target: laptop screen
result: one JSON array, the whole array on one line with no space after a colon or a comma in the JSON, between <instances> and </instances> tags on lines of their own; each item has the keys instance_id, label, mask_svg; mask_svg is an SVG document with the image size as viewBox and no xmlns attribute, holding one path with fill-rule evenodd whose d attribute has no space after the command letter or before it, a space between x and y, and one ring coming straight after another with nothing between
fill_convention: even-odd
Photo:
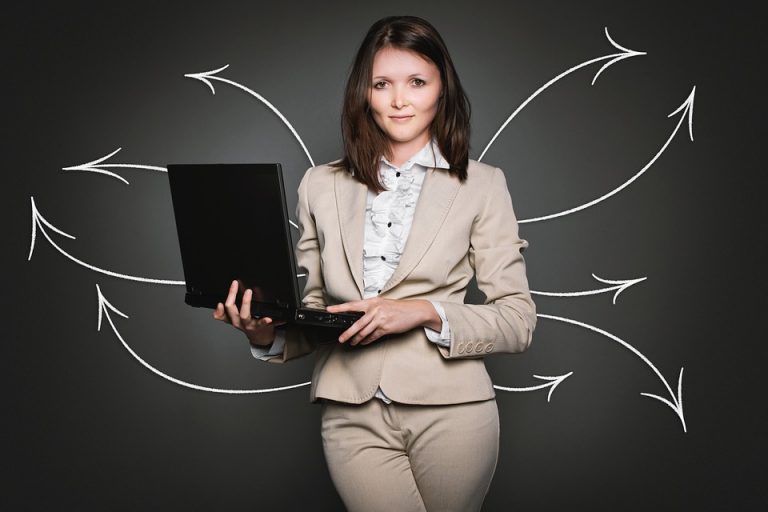
<instances>
[{"instance_id":1,"label":"laptop screen","mask_svg":"<svg viewBox=\"0 0 768 512\"><path fill-rule=\"evenodd\" d=\"M200 304L212 307L225 300L232 280L239 279L245 287L254 290L253 300L288 307L296 307L298 293L294 257L280 164L172 164L167 166L188 297L198 300Z\"/></svg>"}]
</instances>

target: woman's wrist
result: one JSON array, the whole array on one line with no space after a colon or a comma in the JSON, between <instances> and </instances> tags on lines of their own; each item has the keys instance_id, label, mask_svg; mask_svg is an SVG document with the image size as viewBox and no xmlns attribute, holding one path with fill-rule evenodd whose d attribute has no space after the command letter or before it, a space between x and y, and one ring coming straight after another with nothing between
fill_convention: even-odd
<instances>
[{"instance_id":1,"label":"woman's wrist","mask_svg":"<svg viewBox=\"0 0 768 512\"><path fill-rule=\"evenodd\" d=\"M420 300L418 301L423 312L421 325L423 326L439 332L442 330L442 320L432 303L428 300Z\"/></svg>"}]
</instances>

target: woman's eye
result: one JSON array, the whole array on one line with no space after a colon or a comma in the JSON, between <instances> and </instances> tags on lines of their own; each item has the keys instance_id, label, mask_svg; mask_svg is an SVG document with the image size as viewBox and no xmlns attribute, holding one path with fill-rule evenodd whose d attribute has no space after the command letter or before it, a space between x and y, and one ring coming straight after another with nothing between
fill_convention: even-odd
<instances>
[{"instance_id":1,"label":"woman's eye","mask_svg":"<svg viewBox=\"0 0 768 512\"><path fill-rule=\"evenodd\" d=\"M418 86L420 87L426 84L426 83L424 80L416 78L415 80L414 78L414 83Z\"/></svg>"},{"instance_id":2,"label":"woman's eye","mask_svg":"<svg viewBox=\"0 0 768 512\"><path fill-rule=\"evenodd\" d=\"M373 87L377 89L381 89L385 83L386 82L380 81L375 83L374 83Z\"/></svg>"}]
</instances>

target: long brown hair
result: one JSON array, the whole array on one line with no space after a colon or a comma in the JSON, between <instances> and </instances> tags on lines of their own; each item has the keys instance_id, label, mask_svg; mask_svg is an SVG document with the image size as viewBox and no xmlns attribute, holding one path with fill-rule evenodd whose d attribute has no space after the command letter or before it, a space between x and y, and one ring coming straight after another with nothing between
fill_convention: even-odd
<instances>
[{"instance_id":1,"label":"long brown hair","mask_svg":"<svg viewBox=\"0 0 768 512\"><path fill-rule=\"evenodd\" d=\"M371 26L358 51L346 85L341 123L345 157L330 166L345 169L353 174L355 178L377 192L385 191L378 174L380 156L391 157L388 137L378 126L373 118L368 101L371 84L374 57L380 48L389 47L413 51L435 64L439 70L443 90L438 102L437 112L430 128L431 136L435 138L441 153L450 165L449 172L463 182L467 176L469 148L471 105L461 84L444 41L434 27L424 19L412 16L391 16L380 19Z\"/></svg>"}]
</instances>

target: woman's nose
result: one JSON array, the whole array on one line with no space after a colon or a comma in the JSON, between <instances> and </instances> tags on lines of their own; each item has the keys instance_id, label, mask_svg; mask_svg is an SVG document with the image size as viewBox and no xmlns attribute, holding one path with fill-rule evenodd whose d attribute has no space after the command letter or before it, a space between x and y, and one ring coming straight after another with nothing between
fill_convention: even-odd
<instances>
[{"instance_id":1,"label":"woman's nose","mask_svg":"<svg viewBox=\"0 0 768 512\"><path fill-rule=\"evenodd\" d=\"M400 109L407 105L407 101L405 98L405 92L399 87L394 87L393 89L392 106L396 108Z\"/></svg>"}]
</instances>

